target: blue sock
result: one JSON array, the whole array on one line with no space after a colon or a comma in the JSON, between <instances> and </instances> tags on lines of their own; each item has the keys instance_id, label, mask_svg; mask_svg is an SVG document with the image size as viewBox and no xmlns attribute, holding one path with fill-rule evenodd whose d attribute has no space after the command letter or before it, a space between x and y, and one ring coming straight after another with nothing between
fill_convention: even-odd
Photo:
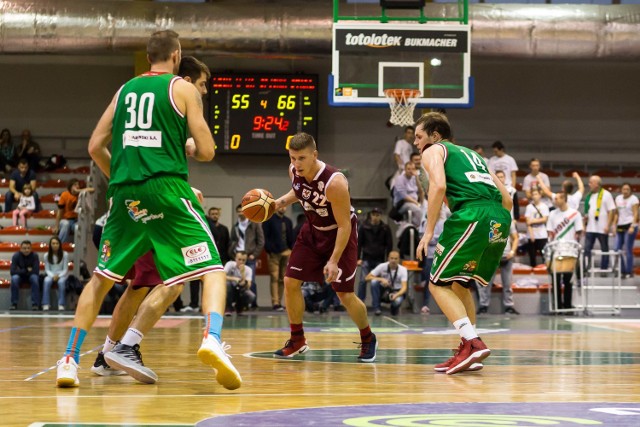
<instances>
[{"instance_id":1,"label":"blue sock","mask_svg":"<svg viewBox=\"0 0 640 427\"><path fill-rule=\"evenodd\" d=\"M85 337L86 337L87 331L74 327L73 327L70 335L66 351L64 356L72 355L77 364L79 362L80 350Z\"/></svg>"},{"instance_id":2,"label":"blue sock","mask_svg":"<svg viewBox=\"0 0 640 427\"><path fill-rule=\"evenodd\" d=\"M220 343L221 339L220 337L223 321L223 316L215 312L211 312L205 315L205 322L206 326L207 334L214 336Z\"/></svg>"}]
</instances>

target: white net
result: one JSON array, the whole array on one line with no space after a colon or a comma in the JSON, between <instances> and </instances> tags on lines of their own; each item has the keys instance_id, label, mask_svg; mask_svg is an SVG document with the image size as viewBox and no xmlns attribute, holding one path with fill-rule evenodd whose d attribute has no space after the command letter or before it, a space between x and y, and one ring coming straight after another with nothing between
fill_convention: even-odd
<instances>
[{"instance_id":1,"label":"white net","mask_svg":"<svg viewBox=\"0 0 640 427\"><path fill-rule=\"evenodd\" d=\"M420 91L409 89L388 89L384 91L389 103L391 111L390 123L399 126L409 126L414 124L414 110L420 95Z\"/></svg>"}]
</instances>

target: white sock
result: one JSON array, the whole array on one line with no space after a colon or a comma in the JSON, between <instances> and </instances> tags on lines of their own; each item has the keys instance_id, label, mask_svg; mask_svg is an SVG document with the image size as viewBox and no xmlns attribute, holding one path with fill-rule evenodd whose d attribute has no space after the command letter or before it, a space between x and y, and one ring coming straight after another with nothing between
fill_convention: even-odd
<instances>
[{"instance_id":1,"label":"white sock","mask_svg":"<svg viewBox=\"0 0 640 427\"><path fill-rule=\"evenodd\" d=\"M467 339L465 340L470 340L478 337L478 336L469 318L468 317L464 317L452 323L456 329L461 337Z\"/></svg>"},{"instance_id":2,"label":"white sock","mask_svg":"<svg viewBox=\"0 0 640 427\"><path fill-rule=\"evenodd\" d=\"M133 346L140 343L142 340L144 336L141 332L136 329L132 328L129 328L121 341L122 344L130 346Z\"/></svg>"},{"instance_id":3,"label":"white sock","mask_svg":"<svg viewBox=\"0 0 640 427\"><path fill-rule=\"evenodd\" d=\"M105 342L103 346L102 352L105 353L109 352L116 344L116 342L112 340L111 340L109 336L107 336Z\"/></svg>"},{"instance_id":4,"label":"white sock","mask_svg":"<svg viewBox=\"0 0 640 427\"><path fill-rule=\"evenodd\" d=\"M477 331L477 325L473 324L472 326L473 326L474 331L477 336L479 336L478 332Z\"/></svg>"}]
</instances>

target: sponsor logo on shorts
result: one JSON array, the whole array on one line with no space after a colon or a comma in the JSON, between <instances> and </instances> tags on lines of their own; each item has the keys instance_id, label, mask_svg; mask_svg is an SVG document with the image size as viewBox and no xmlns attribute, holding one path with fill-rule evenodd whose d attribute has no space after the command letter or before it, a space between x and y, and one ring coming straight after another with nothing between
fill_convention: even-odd
<instances>
[{"instance_id":1,"label":"sponsor logo on shorts","mask_svg":"<svg viewBox=\"0 0 640 427\"><path fill-rule=\"evenodd\" d=\"M197 244L187 247L180 248L182 252L184 261L187 266L207 261L212 259L212 257L207 242L202 242Z\"/></svg>"},{"instance_id":2,"label":"sponsor logo on shorts","mask_svg":"<svg viewBox=\"0 0 640 427\"><path fill-rule=\"evenodd\" d=\"M149 214L148 209L141 209L139 206L141 202L138 200L126 200L125 203L127 207L129 215L135 222L141 221L145 224L149 221L159 219L163 219L164 215L162 212L158 214Z\"/></svg>"},{"instance_id":3,"label":"sponsor logo on shorts","mask_svg":"<svg viewBox=\"0 0 640 427\"><path fill-rule=\"evenodd\" d=\"M103 244L101 249L100 260L102 263L106 263L109 259L111 255L111 251L110 242L109 240L105 240Z\"/></svg>"},{"instance_id":4,"label":"sponsor logo on shorts","mask_svg":"<svg viewBox=\"0 0 640 427\"><path fill-rule=\"evenodd\" d=\"M292 269L292 270L301 271L302 271L302 268L300 268L293 266L288 267Z\"/></svg>"},{"instance_id":5,"label":"sponsor logo on shorts","mask_svg":"<svg viewBox=\"0 0 640 427\"><path fill-rule=\"evenodd\" d=\"M311 195L311 191L307 189L303 189L302 193L302 197L305 199L308 199Z\"/></svg>"},{"instance_id":6,"label":"sponsor logo on shorts","mask_svg":"<svg viewBox=\"0 0 640 427\"><path fill-rule=\"evenodd\" d=\"M490 225L489 238L489 242L493 244L496 243L502 243L507 241L507 238L502 238L502 232L499 231L499 228L503 225L495 220L491 220Z\"/></svg>"},{"instance_id":7,"label":"sponsor logo on shorts","mask_svg":"<svg viewBox=\"0 0 640 427\"><path fill-rule=\"evenodd\" d=\"M442 255L445 248L439 243L436 245L435 252L436 254L441 255Z\"/></svg>"},{"instance_id":8,"label":"sponsor logo on shorts","mask_svg":"<svg viewBox=\"0 0 640 427\"><path fill-rule=\"evenodd\" d=\"M477 267L477 262L472 260L464 264L463 269L465 271L469 272L473 272Z\"/></svg>"}]
</instances>

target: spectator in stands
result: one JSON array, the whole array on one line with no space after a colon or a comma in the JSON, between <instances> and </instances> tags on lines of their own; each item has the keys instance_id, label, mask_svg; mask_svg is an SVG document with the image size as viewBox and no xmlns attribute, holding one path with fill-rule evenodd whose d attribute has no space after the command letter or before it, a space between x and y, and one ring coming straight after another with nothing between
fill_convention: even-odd
<instances>
[{"instance_id":1,"label":"spectator in stands","mask_svg":"<svg viewBox=\"0 0 640 427\"><path fill-rule=\"evenodd\" d=\"M237 250L235 254L235 260L227 262L224 267L227 279L227 301L225 313L226 316L230 316L234 307L236 312L239 315L255 301L256 295L250 289L253 278L253 270L247 264L248 257L246 252L242 250Z\"/></svg>"},{"instance_id":2,"label":"spectator in stands","mask_svg":"<svg viewBox=\"0 0 640 427\"><path fill-rule=\"evenodd\" d=\"M273 310L278 311L284 311L281 302L284 291L284 278L291 250L295 242L293 232L293 225L291 220L285 215L286 211L286 207L279 207L271 218L262 224L265 242L264 247L267 253L268 259L268 265L270 276L270 286L272 306Z\"/></svg>"},{"instance_id":3,"label":"spectator in stands","mask_svg":"<svg viewBox=\"0 0 640 427\"><path fill-rule=\"evenodd\" d=\"M547 226L550 241L560 241L579 242L583 228L583 222L582 217L579 212L568 205L568 197L566 193L561 192L556 195L554 202L557 208L550 214ZM571 278L574 271L564 272L557 271L555 279L556 291L557 298L556 303L557 309L572 309L572 287ZM559 291L561 284L564 285L564 292Z\"/></svg>"},{"instance_id":4,"label":"spectator in stands","mask_svg":"<svg viewBox=\"0 0 640 427\"><path fill-rule=\"evenodd\" d=\"M423 215L422 202L424 198L424 194L420 186L418 185L417 174L414 163L409 160L405 165L404 173L400 175L396 178L393 194L393 204L401 215L411 211L411 223L418 229Z\"/></svg>"},{"instance_id":5,"label":"spectator in stands","mask_svg":"<svg viewBox=\"0 0 640 427\"><path fill-rule=\"evenodd\" d=\"M407 291L408 271L406 267L400 265L400 254L396 251L391 251L388 257L388 261L380 264L373 269L366 277L366 281L371 281L372 299L373 307L375 311L375 315L381 315L381 302L391 303L391 314L395 316L399 313L399 309L405 297Z\"/></svg>"},{"instance_id":6,"label":"spectator in stands","mask_svg":"<svg viewBox=\"0 0 640 427\"><path fill-rule=\"evenodd\" d=\"M633 254L633 249L636 236L638 232L639 216L639 201L638 197L632 194L632 190L629 183L624 183L621 188L621 194L615 198L616 212L616 245L615 249L618 251L623 250L624 255L624 259L621 263L621 273L624 278L633 277L633 267L634 263Z\"/></svg>"},{"instance_id":7,"label":"spectator in stands","mask_svg":"<svg viewBox=\"0 0 640 427\"><path fill-rule=\"evenodd\" d=\"M16 166L15 159L15 147L12 141L11 133L8 128L4 128L0 133L0 172L7 174L11 174L12 168Z\"/></svg>"},{"instance_id":8,"label":"spectator in stands","mask_svg":"<svg viewBox=\"0 0 640 427\"><path fill-rule=\"evenodd\" d=\"M235 259L235 255L237 251L244 251L247 255L246 264L254 273L257 261L260 257L265 243L263 230L260 224L250 222L244 215L242 211L242 207L239 203L236 207L237 221L230 233L229 256ZM257 288L254 275L251 284L251 291L257 298ZM257 308L256 298L252 303L252 308Z\"/></svg>"},{"instance_id":9,"label":"spectator in stands","mask_svg":"<svg viewBox=\"0 0 640 427\"><path fill-rule=\"evenodd\" d=\"M81 192L92 192L95 190L90 187L81 189L78 179L72 178L68 183L67 190L62 193L58 202L58 211L55 226L53 232L58 235L62 243L68 243L73 241L72 234L74 234L77 227L78 216L76 209L78 198Z\"/></svg>"},{"instance_id":10,"label":"spectator in stands","mask_svg":"<svg viewBox=\"0 0 640 427\"><path fill-rule=\"evenodd\" d=\"M366 298L367 290L367 281L365 280L369 272L386 260L393 247L393 239L390 227L382 221L382 212L379 208L375 207L369 213L366 220L363 222L358 231L358 264L361 268L361 279L358 287L357 296L364 302Z\"/></svg>"},{"instance_id":11,"label":"spectator in stands","mask_svg":"<svg viewBox=\"0 0 640 427\"><path fill-rule=\"evenodd\" d=\"M485 155L484 151L484 147L481 145L475 145L473 148L473 150L479 154L485 161L485 163L489 164L489 160Z\"/></svg>"},{"instance_id":12,"label":"spectator in stands","mask_svg":"<svg viewBox=\"0 0 640 427\"><path fill-rule=\"evenodd\" d=\"M505 172L506 182L515 187L516 179L516 172L518 167L513 157L507 154L506 155L504 144L500 141L495 141L492 145L494 155L489 160L488 166L493 171L501 170Z\"/></svg>"},{"instance_id":13,"label":"spectator in stands","mask_svg":"<svg viewBox=\"0 0 640 427\"><path fill-rule=\"evenodd\" d=\"M13 226L19 225L26 228L26 221L29 216L35 211L36 204L35 203L35 198L30 184L25 184L23 188L23 194L20 198L17 208L13 212Z\"/></svg>"},{"instance_id":14,"label":"spectator in stands","mask_svg":"<svg viewBox=\"0 0 640 427\"><path fill-rule=\"evenodd\" d=\"M297 239L299 233L302 227L306 221L306 216L303 212L296 217L296 224L293 230L294 239Z\"/></svg>"},{"instance_id":15,"label":"spectator in stands","mask_svg":"<svg viewBox=\"0 0 640 427\"><path fill-rule=\"evenodd\" d=\"M65 311L65 285L68 274L68 254L62 248L61 240L55 236L50 239L48 251L44 258L45 270L44 287L42 303L42 307L43 311L48 311L50 307L50 291L53 284L57 282L58 292L58 311Z\"/></svg>"},{"instance_id":16,"label":"spectator in stands","mask_svg":"<svg viewBox=\"0 0 640 427\"><path fill-rule=\"evenodd\" d=\"M584 212L584 220L586 221L585 252L588 269L591 265L591 254L596 240L598 240L602 251L608 252L609 248L608 243L608 235L613 232L613 227L615 219L616 207L615 202L610 192L602 188L602 181L599 176L594 175L589 178L588 184L591 191L585 197ZM609 257L603 255L600 268L607 269L609 264Z\"/></svg>"},{"instance_id":17,"label":"spectator in stands","mask_svg":"<svg viewBox=\"0 0 640 427\"><path fill-rule=\"evenodd\" d=\"M404 135L403 139L397 139L394 150L394 157L395 163L397 167L397 175L399 175L403 172L405 164L411 160L411 156L414 152L413 142L415 138L414 127L412 126L407 126L404 130Z\"/></svg>"},{"instance_id":18,"label":"spectator in stands","mask_svg":"<svg viewBox=\"0 0 640 427\"><path fill-rule=\"evenodd\" d=\"M550 181L548 175L540 171L541 166L538 158L532 158L530 162L530 173L525 176L523 183L522 189L525 193L527 198L531 199L531 190L534 188L540 191L540 181L548 188L550 188ZM543 196L542 200L548 207L552 207L553 205L552 199L541 193Z\"/></svg>"},{"instance_id":19,"label":"spectator in stands","mask_svg":"<svg viewBox=\"0 0 640 427\"><path fill-rule=\"evenodd\" d=\"M32 310L36 311L39 310L40 302L39 273L40 264L38 255L32 251L31 241L26 240L21 243L20 250L13 254L10 267L11 281L11 310L16 310L19 299L19 293L20 285L24 282L28 282L31 287L31 294Z\"/></svg>"},{"instance_id":20,"label":"spectator in stands","mask_svg":"<svg viewBox=\"0 0 640 427\"><path fill-rule=\"evenodd\" d=\"M39 144L32 139L31 132L27 129L23 129L22 136L20 144L16 148L16 156L19 158L23 158L27 159L30 169L36 172L40 167L41 152Z\"/></svg>"},{"instance_id":21,"label":"spectator in stands","mask_svg":"<svg viewBox=\"0 0 640 427\"><path fill-rule=\"evenodd\" d=\"M567 202L572 209L578 209L584 192L584 185L580 176L575 170L572 175L572 176L576 181L578 189L574 194L574 186L570 179L562 182L562 191L566 194L568 199ZM556 193L551 192L550 188L541 180L538 185L543 194L544 194L555 203Z\"/></svg>"},{"instance_id":22,"label":"spectator in stands","mask_svg":"<svg viewBox=\"0 0 640 427\"><path fill-rule=\"evenodd\" d=\"M211 207L208 212L207 221L220 255L222 265L226 265L229 260L228 250L229 248L229 231L227 227L219 222L221 210L219 207ZM201 280L194 280L189 282L190 300L189 305L185 306L179 295L174 304L176 311L186 312L199 311L199 307L201 284Z\"/></svg>"},{"instance_id":23,"label":"spectator in stands","mask_svg":"<svg viewBox=\"0 0 640 427\"><path fill-rule=\"evenodd\" d=\"M36 191L36 175L34 171L30 169L26 159L20 159L17 168L11 172L9 184L9 190L5 196L5 212L9 212L13 209L13 205L15 202L19 202L25 184L30 184L36 204L36 211L40 211L40 204L38 195Z\"/></svg>"},{"instance_id":24,"label":"spectator in stands","mask_svg":"<svg viewBox=\"0 0 640 427\"><path fill-rule=\"evenodd\" d=\"M512 219L517 221L520 217L519 199L518 197L517 190L512 186L506 183L506 176L503 170L496 170L495 173L496 177L504 184L513 201L513 206L511 212Z\"/></svg>"},{"instance_id":25,"label":"spectator in stands","mask_svg":"<svg viewBox=\"0 0 640 427\"><path fill-rule=\"evenodd\" d=\"M429 184L429 180L428 176L426 172L422 166L421 154L417 153L413 153L411 156L411 160L414 164L415 168L417 172L417 176L418 184L420 185L422 192L425 196L428 192Z\"/></svg>"},{"instance_id":26,"label":"spectator in stands","mask_svg":"<svg viewBox=\"0 0 640 427\"><path fill-rule=\"evenodd\" d=\"M542 251L547 243L548 239L548 235L546 225L549 215L549 208L541 200L541 193L535 188L531 190L531 203L526 207L525 216L528 230L529 240L529 248L530 264L533 268L537 265L536 261L536 257L539 252L542 256Z\"/></svg>"},{"instance_id":27,"label":"spectator in stands","mask_svg":"<svg viewBox=\"0 0 640 427\"><path fill-rule=\"evenodd\" d=\"M515 221L512 221L509 233L509 239L501 258L500 264L500 271L502 283L502 299L505 314L510 314L519 315L520 313L515 309L514 304L512 286L512 275L513 265L518 245L518 233L515 225ZM491 292L494 282L496 273L495 272L487 286L478 286L479 307L477 313L478 314L488 313L491 299Z\"/></svg>"}]
</instances>

